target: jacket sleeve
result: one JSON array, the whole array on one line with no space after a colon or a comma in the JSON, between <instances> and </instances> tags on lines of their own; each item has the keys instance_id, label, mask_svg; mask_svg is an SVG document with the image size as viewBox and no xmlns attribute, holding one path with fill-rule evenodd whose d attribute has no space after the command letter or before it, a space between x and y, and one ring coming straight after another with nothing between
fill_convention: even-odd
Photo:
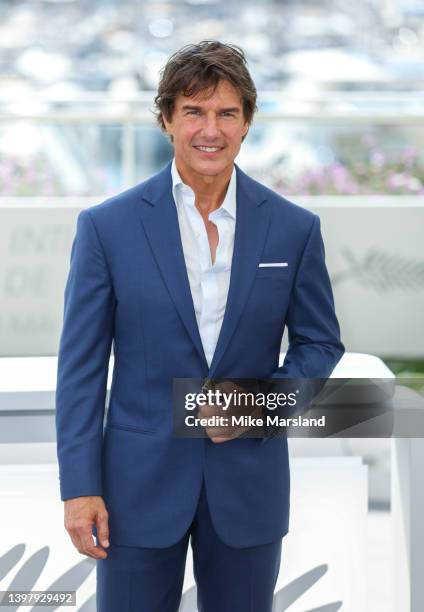
<instances>
[{"instance_id":1,"label":"jacket sleeve","mask_svg":"<svg viewBox=\"0 0 424 612\"><path fill-rule=\"evenodd\" d=\"M299 391L299 399L292 411L283 410L283 416L292 416L306 410L310 402L319 394L333 370L344 353L345 349L340 339L340 330L334 307L332 288L325 262L325 251L320 229L320 219L315 215L297 271L290 298L286 321L289 344L284 363L272 375L272 379L264 386L267 392L287 392L286 379L296 379L296 386ZM279 433L279 428L265 428L265 440Z\"/></svg>"},{"instance_id":2,"label":"jacket sleeve","mask_svg":"<svg viewBox=\"0 0 424 612\"><path fill-rule=\"evenodd\" d=\"M102 495L101 456L108 367L113 335L115 300L112 284L103 249L91 213L85 209L78 216L76 234L72 245L70 267L64 295L64 315L59 347L56 394L56 427L61 499L92 495Z\"/></svg>"},{"instance_id":3,"label":"jacket sleeve","mask_svg":"<svg viewBox=\"0 0 424 612\"><path fill-rule=\"evenodd\" d=\"M331 285L325 262L325 251L320 229L320 222L319 217L315 216L296 275L287 313L286 323L288 334L289 346L283 365L273 374L273 378L328 378L343 354L345 349L340 339L340 331L338 321L335 313L333 295Z\"/></svg>"}]
</instances>

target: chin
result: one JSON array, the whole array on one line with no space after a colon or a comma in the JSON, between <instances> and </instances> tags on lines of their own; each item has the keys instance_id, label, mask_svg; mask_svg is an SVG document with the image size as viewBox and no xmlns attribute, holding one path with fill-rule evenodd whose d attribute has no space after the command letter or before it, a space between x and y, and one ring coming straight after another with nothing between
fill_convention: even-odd
<instances>
[{"instance_id":1,"label":"chin","mask_svg":"<svg viewBox=\"0 0 424 612\"><path fill-rule=\"evenodd\" d=\"M220 161L215 162L209 161L202 163L197 163L194 167L195 171L201 174L209 176L215 176L223 172L228 165L228 163L224 163Z\"/></svg>"},{"instance_id":2,"label":"chin","mask_svg":"<svg viewBox=\"0 0 424 612\"><path fill-rule=\"evenodd\" d=\"M218 175L223 172L224 168L220 166L215 166L217 167L202 167L197 170L198 173L203 175L206 176L214 176Z\"/></svg>"}]
</instances>

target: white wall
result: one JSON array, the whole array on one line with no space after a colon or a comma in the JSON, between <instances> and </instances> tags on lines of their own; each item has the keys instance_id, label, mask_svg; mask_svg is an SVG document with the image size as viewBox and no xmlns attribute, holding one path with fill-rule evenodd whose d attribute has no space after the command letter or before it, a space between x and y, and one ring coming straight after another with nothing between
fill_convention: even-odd
<instances>
[{"instance_id":1,"label":"white wall","mask_svg":"<svg viewBox=\"0 0 424 612\"><path fill-rule=\"evenodd\" d=\"M301 197L302 203L320 215L329 271L332 279L338 316L341 324L342 338L348 350L387 356L423 357L424 352L424 203L417 198L370 198ZM0 202L0 356L51 355L56 354L62 319L63 294L78 209L102 201L100 197L83 200L26 201L22 199Z\"/></svg>"}]
</instances>

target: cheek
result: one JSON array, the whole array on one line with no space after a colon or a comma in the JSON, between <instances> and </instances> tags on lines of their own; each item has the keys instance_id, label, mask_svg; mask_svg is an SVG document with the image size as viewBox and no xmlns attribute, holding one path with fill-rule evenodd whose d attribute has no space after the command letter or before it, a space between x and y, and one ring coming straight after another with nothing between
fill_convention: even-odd
<instances>
[{"instance_id":1,"label":"cheek","mask_svg":"<svg viewBox=\"0 0 424 612\"><path fill-rule=\"evenodd\" d=\"M238 127L236 128L235 128L228 134L229 138L234 145L235 146L237 146L241 144L243 136L243 130Z\"/></svg>"},{"instance_id":2,"label":"cheek","mask_svg":"<svg viewBox=\"0 0 424 612\"><path fill-rule=\"evenodd\" d=\"M181 133L181 139L187 147L191 147L191 144L195 134L195 130L194 129L190 129L190 127L186 127Z\"/></svg>"},{"instance_id":3,"label":"cheek","mask_svg":"<svg viewBox=\"0 0 424 612\"><path fill-rule=\"evenodd\" d=\"M237 150L241 147L242 141L242 134L238 133L236 133L231 139L231 149L233 150Z\"/></svg>"}]
</instances>

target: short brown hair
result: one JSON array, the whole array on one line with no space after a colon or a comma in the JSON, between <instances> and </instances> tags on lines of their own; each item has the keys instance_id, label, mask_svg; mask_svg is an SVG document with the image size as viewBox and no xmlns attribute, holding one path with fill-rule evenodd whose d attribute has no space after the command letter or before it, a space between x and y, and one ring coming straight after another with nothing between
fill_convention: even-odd
<instances>
[{"instance_id":1,"label":"short brown hair","mask_svg":"<svg viewBox=\"0 0 424 612\"><path fill-rule=\"evenodd\" d=\"M190 44L183 47L171 56L162 70L157 94L154 100L156 111L156 119L162 130L166 130L163 116L170 122L174 110L176 97L180 94L191 97L201 91L212 89L213 94L221 79L230 82L238 92L242 101L244 118L250 124L256 109L257 91L247 67L247 62L243 50L238 46L213 40L205 40L195 44Z\"/></svg>"}]
</instances>

